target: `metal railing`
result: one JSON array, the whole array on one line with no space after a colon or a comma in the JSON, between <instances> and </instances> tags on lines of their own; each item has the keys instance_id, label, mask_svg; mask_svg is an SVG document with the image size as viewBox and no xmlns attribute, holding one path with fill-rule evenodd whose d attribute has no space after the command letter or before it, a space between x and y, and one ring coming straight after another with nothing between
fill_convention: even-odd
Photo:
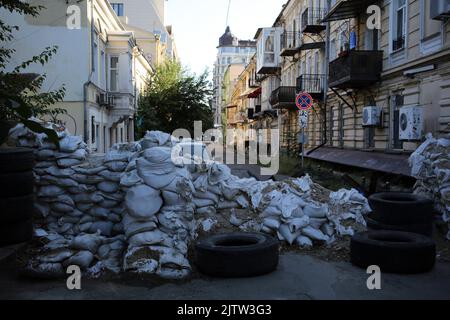
<instances>
[{"instance_id":1,"label":"metal railing","mask_svg":"<svg viewBox=\"0 0 450 320\"><path fill-rule=\"evenodd\" d=\"M295 105L295 100L297 91L297 87L285 86L281 86L273 91L271 94L269 101L272 106L277 106L285 104L294 105Z\"/></svg>"},{"instance_id":2,"label":"metal railing","mask_svg":"<svg viewBox=\"0 0 450 320\"><path fill-rule=\"evenodd\" d=\"M367 85L369 83L378 81L382 68L383 51L349 51L347 54L340 57L331 62L329 66L329 81L330 87L344 86L355 87L359 87Z\"/></svg>"},{"instance_id":3,"label":"metal railing","mask_svg":"<svg viewBox=\"0 0 450 320\"><path fill-rule=\"evenodd\" d=\"M300 92L306 92L312 94L319 94L324 92L324 88L325 76L324 74L307 74L305 75L301 75L301 76L297 78L297 90Z\"/></svg>"},{"instance_id":4,"label":"metal railing","mask_svg":"<svg viewBox=\"0 0 450 320\"><path fill-rule=\"evenodd\" d=\"M301 42L301 38L302 36L301 32L293 31L285 31L281 36L281 46L282 50L287 49L294 49L300 46Z\"/></svg>"},{"instance_id":5,"label":"metal railing","mask_svg":"<svg viewBox=\"0 0 450 320\"><path fill-rule=\"evenodd\" d=\"M326 10L321 8L308 8L303 12L302 17L302 31L304 31L307 27L308 26L316 26L323 25L321 21L325 17L326 13Z\"/></svg>"}]
</instances>

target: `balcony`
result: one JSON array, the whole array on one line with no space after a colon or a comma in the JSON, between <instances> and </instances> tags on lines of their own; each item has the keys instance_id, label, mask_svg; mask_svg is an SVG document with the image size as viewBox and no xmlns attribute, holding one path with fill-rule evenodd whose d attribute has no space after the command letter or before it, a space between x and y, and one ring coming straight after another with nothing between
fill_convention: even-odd
<instances>
[{"instance_id":1,"label":"balcony","mask_svg":"<svg viewBox=\"0 0 450 320\"><path fill-rule=\"evenodd\" d=\"M310 94L314 99L321 100L324 94L324 85L325 75L321 74L306 74L308 75L303 75L297 78L297 92L306 92Z\"/></svg>"},{"instance_id":2,"label":"balcony","mask_svg":"<svg viewBox=\"0 0 450 320\"><path fill-rule=\"evenodd\" d=\"M332 88L339 88L343 89L350 88L364 88L378 81L379 81L382 68L383 51L349 51L344 55L331 62L329 66L329 86Z\"/></svg>"},{"instance_id":3,"label":"balcony","mask_svg":"<svg viewBox=\"0 0 450 320\"><path fill-rule=\"evenodd\" d=\"M369 6L375 4L381 0L346 0L337 2L335 6L333 6L324 18L322 22L327 22L343 20L354 18L365 12Z\"/></svg>"},{"instance_id":4,"label":"balcony","mask_svg":"<svg viewBox=\"0 0 450 320\"><path fill-rule=\"evenodd\" d=\"M326 11L325 9L317 8L308 8L303 12L302 17L302 26L301 31L304 33L320 34L322 31L326 29L326 26L322 23L322 19L325 17Z\"/></svg>"},{"instance_id":5,"label":"balcony","mask_svg":"<svg viewBox=\"0 0 450 320\"><path fill-rule=\"evenodd\" d=\"M277 74L280 70L281 56L280 58L281 42L281 36L283 29L278 27L276 28L265 28L259 29L256 37L257 39L257 57L256 61L257 69L256 67L257 74L262 75L270 75Z\"/></svg>"},{"instance_id":6,"label":"balcony","mask_svg":"<svg viewBox=\"0 0 450 320\"><path fill-rule=\"evenodd\" d=\"M296 87L292 87L282 86L273 91L270 97L269 101L273 108L278 109L289 109L296 108L296 104L295 101L296 97L297 89Z\"/></svg>"},{"instance_id":7,"label":"balcony","mask_svg":"<svg viewBox=\"0 0 450 320\"><path fill-rule=\"evenodd\" d=\"M256 75L248 79L248 87L251 88L259 88L260 86L260 82Z\"/></svg>"},{"instance_id":8,"label":"balcony","mask_svg":"<svg viewBox=\"0 0 450 320\"><path fill-rule=\"evenodd\" d=\"M301 44L301 34L300 32L286 31L281 35L281 49L280 56L295 56L296 53L299 52L299 48Z\"/></svg>"}]
</instances>

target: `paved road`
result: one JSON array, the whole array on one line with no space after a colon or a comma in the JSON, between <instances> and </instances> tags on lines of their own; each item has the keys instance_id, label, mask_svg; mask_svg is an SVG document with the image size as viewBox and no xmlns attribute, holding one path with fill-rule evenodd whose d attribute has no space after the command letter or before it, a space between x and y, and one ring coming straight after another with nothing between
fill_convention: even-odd
<instances>
[{"instance_id":1,"label":"paved road","mask_svg":"<svg viewBox=\"0 0 450 320\"><path fill-rule=\"evenodd\" d=\"M0 270L0 299L159 299L258 299L293 299L297 300L322 299L450 299L450 263L438 263L436 267L432 272L421 275L391 275L387 274L382 276L382 290L376 291L369 291L366 286L367 276L364 271L344 262L325 262L316 258L296 253L286 253L281 256L280 266L277 271L269 275L261 277L244 279L220 279L198 278L182 283L153 284L149 281L115 281L83 280L81 291L75 292L70 291L65 288L65 281L44 281L32 282L14 277L9 270Z\"/></svg>"}]
</instances>

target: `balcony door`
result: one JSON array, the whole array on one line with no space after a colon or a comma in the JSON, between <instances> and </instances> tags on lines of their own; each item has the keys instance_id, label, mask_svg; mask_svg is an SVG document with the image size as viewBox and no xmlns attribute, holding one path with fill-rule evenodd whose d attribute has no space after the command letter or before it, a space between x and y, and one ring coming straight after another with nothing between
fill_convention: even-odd
<instances>
[{"instance_id":1,"label":"balcony door","mask_svg":"<svg viewBox=\"0 0 450 320\"><path fill-rule=\"evenodd\" d=\"M398 150L403 150L403 141L399 139L400 125L400 110L404 103L404 97L400 94L395 94L391 99L391 112L392 116L391 125L391 149Z\"/></svg>"}]
</instances>

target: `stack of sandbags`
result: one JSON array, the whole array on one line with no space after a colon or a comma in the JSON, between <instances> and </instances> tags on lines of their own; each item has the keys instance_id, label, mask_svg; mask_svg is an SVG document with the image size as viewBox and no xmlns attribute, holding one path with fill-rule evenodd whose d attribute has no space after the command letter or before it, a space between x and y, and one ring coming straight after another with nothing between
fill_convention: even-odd
<instances>
[{"instance_id":1,"label":"stack of sandbags","mask_svg":"<svg viewBox=\"0 0 450 320\"><path fill-rule=\"evenodd\" d=\"M450 230L450 135L437 139L433 138L431 134L426 136L426 140L411 156L409 160L412 170L412 174L417 180L415 187L415 193L423 195L434 200L436 210L442 214L443 221L448 224ZM449 230L447 237L450 241L450 232Z\"/></svg>"},{"instance_id":2,"label":"stack of sandbags","mask_svg":"<svg viewBox=\"0 0 450 320\"><path fill-rule=\"evenodd\" d=\"M97 276L102 272L106 270L116 273L121 272L121 264L125 243L123 235L110 238L104 237L99 234L82 234L75 236L63 236L55 232L47 232L40 229L35 231L38 239L45 244L40 250L39 254L29 262L28 268L36 272L51 274L65 274L65 270L72 265L78 266L82 270L93 276Z\"/></svg>"},{"instance_id":3,"label":"stack of sandbags","mask_svg":"<svg viewBox=\"0 0 450 320\"><path fill-rule=\"evenodd\" d=\"M124 270L158 275L168 279L178 279L187 276L190 271L190 265L186 257L194 223L194 209L190 204L194 190L191 181L190 173L182 166L176 166L171 159L171 148L163 147L159 146L149 146L136 161L137 172L132 174L136 179L136 184L129 187L125 203L126 213L123 221L125 234L129 246L124 261Z\"/></svg>"}]
</instances>

